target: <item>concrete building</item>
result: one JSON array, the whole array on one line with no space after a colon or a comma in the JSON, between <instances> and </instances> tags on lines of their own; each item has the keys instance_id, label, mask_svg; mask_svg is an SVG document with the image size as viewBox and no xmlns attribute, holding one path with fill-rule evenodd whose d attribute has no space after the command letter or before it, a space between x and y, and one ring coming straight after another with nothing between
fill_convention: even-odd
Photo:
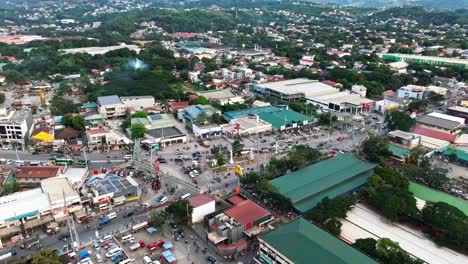
<instances>
[{"instance_id":1,"label":"concrete building","mask_svg":"<svg viewBox=\"0 0 468 264\"><path fill-rule=\"evenodd\" d=\"M253 117L243 117L235 119L230 120L229 124L220 125L224 134L232 137L237 136L253 135L258 134L268 133L272 131L272 124L269 123L259 118L259 116Z\"/></svg>"},{"instance_id":2,"label":"concrete building","mask_svg":"<svg viewBox=\"0 0 468 264\"><path fill-rule=\"evenodd\" d=\"M40 185L42 180L59 176L63 173L65 167L59 166L20 166L15 173L15 178L19 185L26 186L36 186Z\"/></svg>"},{"instance_id":3,"label":"concrete building","mask_svg":"<svg viewBox=\"0 0 468 264\"><path fill-rule=\"evenodd\" d=\"M18 111L14 110L9 110L5 108L0 109L0 147L19 147L24 150L26 149L26 143L31 135L32 131L33 119L30 111L26 111L22 110Z\"/></svg>"},{"instance_id":4,"label":"concrete building","mask_svg":"<svg viewBox=\"0 0 468 264\"><path fill-rule=\"evenodd\" d=\"M97 98L97 107L99 112L104 119L114 118L125 117L127 113L127 108L125 104L123 104L119 97L116 95L113 95L109 96L102 96Z\"/></svg>"},{"instance_id":5,"label":"concrete building","mask_svg":"<svg viewBox=\"0 0 468 264\"><path fill-rule=\"evenodd\" d=\"M271 264L275 263L288 264L320 263L361 264L377 264L377 262L328 232L318 227L301 217L278 228L266 234L259 238L259 249L257 263L266 264Z\"/></svg>"},{"instance_id":6,"label":"concrete building","mask_svg":"<svg viewBox=\"0 0 468 264\"><path fill-rule=\"evenodd\" d=\"M360 113L364 111L369 111L372 107L374 101L361 96L361 95L349 92L350 91L345 91L332 94L314 97L307 97L307 103L311 104L320 108L321 109L330 110L340 112L348 112L354 114Z\"/></svg>"},{"instance_id":7,"label":"concrete building","mask_svg":"<svg viewBox=\"0 0 468 264\"><path fill-rule=\"evenodd\" d=\"M362 97L366 97L367 92L367 88L365 86L361 85L353 85L351 89L351 92L358 95Z\"/></svg>"},{"instance_id":8,"label":"concrete building","mask_svg":"<svg viewBox=\"0 0 468 264\"><path fill-rule=\"evenodd\" d=\"M144 142L146 142L150 144L150 145L157 144L158 144L163 147L168 145L180 143L185 143L187 140L187 136L176 127L174 126L170 126L172 127L167 127L151 129L146 131L145 135L145 139Z\"/></svg>"},{"instance_id":9,"label":"concrete building","mask_svg":"<svg viewBox=\"0 0 468 264\"><path fill-rule=\"evenodd\" d=\"M329 85L323 83L316 80L311 80L303 78L298 78L300 79L296 79L260 84L254 84L252 88L253 92L254 92L288 101L295 101L310 97L315 97L329 94L338 93L339 90Z\"/></svg>"},{"instance_id":10,"label":"concrete building","mask_svg":"<svg viewBox=\"0 0 468 264\"><path fill-rule=\"evenodd\" d=\"M384 115L386 115L387 112L392 110L399 109L401 106L401 104L397 102L392 101L387 99L382 99L384 100L377 101L375 102L375 106L374 110Z\"/></svg>"},{"instance_id":11,"label":"concrete building","mask_svg":"<svg viewBox=\"0 0 468 264\"><path fill-rule=\"evenodd\" d=\"M93 179L89 180L86 184L92 194L92 202L97 205L102 210L108 208L112 201L120 198L124 198L124 200L131 200L138 199L141 194L141 191L138 187L138 183L131 177L120 177L113 174L107 174L104 178L93 181Z\"/></svg>"},{"instance_id":12,"label":"concrete building","mask_svg":"<svg viewBox=\"0 0 468 264\"><path fill-rule=\"evenodd\" d=\"M107 133L103 128L97 128L95 129L90 129L86 131L87 141L89 150L93 150L101 148L105 142L105 138Z\"/></svg>"},{"instance_id":13,"label":"concrete building","mask_svg":"<svg viewBox=\"0 0 468 264\"><path fill-rule=\"evenodd\" d=\"M241 103L240 104L244 103L244 99L240 96L238 96L234 94L230 91L226 89L223 90L217 90L205 91L197 92L198 97L199 96L203 96L212 102L217 102L222 105L237 103Z\"/></svg>"},{"instance_id":14,"label":"concrete building","mask_svg":"<svg viewBox=\"0 0 468 264\"><path fill-rule=\"evenodd\" d=\"M200 125L192 124L192 131L196 138L208 138L212 137L221 136L222 132L222 128L221 126L216 124Z\"/></svg>"},{"instance_id":15,"label":"concrete building","mask_svg":"<svg viewBox=\"0 0 468 264\"><path fill-rule=\"evenodd\" d=\"M145 109L153 108L155 105L155 100L153 96L122 96L124 97L120 97L121 102L125 105L127 109L130 109L134 111L141 111Z\"/></svg>"},{"instance_id":16,"label":"concrete building","mask_svg":"<svg viewBox=\"0 0 468 264\"><path fill-rule=\"evenodd\" d=\"M178 119L185 123L188 123L195 122L198 117L203 116L207 118L211 117L212 115L216 113L221 115L221 111L217 109L210 105L190 105L178 111Z\"/></svg>"},{"instance_id":17,"label":"concrete building","mask_svg":"<svg viewBox=\"0 0 468 264\"><path fill-rule=\"evenodd\" d=\"M50 206L51 212L56 222L57 221L62 221L70 213L78 211L82 209L81 200L80 196L72 186L66 177L56 177L42 180L40 184L43 191L47 193L49 197Z\"/></svg>"},{"instance_id":18,"label":"concrete building","mask_svg":"<svg viewBox=\"0 0 468 264\"><path fill-rule=\"evenodd\" d=\"M202 194L189 198L189 202L193 209L191 218L191 222L194 223L198 223L202 221L206 215L213 213L216 209L216 204L214 199L210 197L205 194Z\"/></svg>"},{"instance_id":19,"label":"concrete building","mask_svg":"<svg viewBox=\"0 0 468 264\"><path fill-rule=\"evenodd\" d=\"M424 99L426 88L422 86L412 85L408 85L402 87L397 90L397 97L407 99L411 98L416 99Z\"/></svg>"}]
</instances>

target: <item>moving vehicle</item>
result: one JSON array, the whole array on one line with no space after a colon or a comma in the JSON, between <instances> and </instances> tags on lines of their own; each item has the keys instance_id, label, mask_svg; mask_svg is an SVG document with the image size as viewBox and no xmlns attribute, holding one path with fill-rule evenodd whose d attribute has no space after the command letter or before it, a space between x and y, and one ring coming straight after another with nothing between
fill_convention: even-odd
<instances>
[{"instance_id":1,"label":"moving vehicle","mask_svg":"<svg viewBox=\"0 0 468 264\"><path fill-rule=\"evenodd\" d=\"M99 223L100 226L110 223L110 220L107 216L103 218Z\"/></svg>"},{"instance_id":2,"label":"moving vehicle","mask_svg":"<svg viewBox=\"0 0 468 264\"><path fill-rule=\"evenodd\" d=\"M133 210L128 212L122 217L126 218L134 215L135 213L135 211Z\"/></svg>"},{"instance_id":3,"label":"moving vehicle","mask_svg":"<svg viewBox=\"0 0 468 264\"><path fill-rule=\"evenodd\" d=\"M0 261L7 260L7 259L16 255L16 251L12 250L8 252L7 252L4 254L0 255Z\"/></svg>"},{"instance_id":4,"label":"moving vehicle","mask_svg":"<svg viewBox=\"0 0 468 264\"><path fill-rule=\"evenodd\" d=\"M192 194L188 193L183 195L182 194L181 199L185 199L189 197L189 196Z\"/></svg>"},{"instance_id":5,"label":"moving vehicle","mask_svg":"<svg viewBox=\"0 0 468 264\"><path fill-rule=\"evenodd\" d=\"M116 218L117 214L114 212L110 213L107 215L107 218L111 219Z\"/></svg>"},{"instance_id":6,"label":"moving vehicle","mask_svg":"<svg viewBox=\"0 0 468 264\"><path fill-rule=\"evenodd\" d=\"M209 263L213 264L217 263L217 260L212 256L207 256L206 259Z\"/></svg>"},{"instance_id":7,"label":"moving vehicle","mask_svg":"<svg viewBox=\"0 0 468 264\"><path fill-rule=\"evenodd\" d=\"M168 201L168 198L165 196L162 195L158 197L157 196L156 201L157 203L162 204Z\"/></svg>"}]
</instances>

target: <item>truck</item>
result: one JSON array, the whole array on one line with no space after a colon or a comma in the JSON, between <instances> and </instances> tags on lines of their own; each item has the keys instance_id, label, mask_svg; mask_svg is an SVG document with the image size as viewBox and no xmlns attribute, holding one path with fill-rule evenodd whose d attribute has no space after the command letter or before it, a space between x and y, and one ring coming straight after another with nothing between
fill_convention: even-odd
<instances>
[{"instance_id":1,"label":"truck","mask_svg":"<svg viewBox=\"0 0 468 264\"><path fill-rule=\"evenodd\" d=\"M8 259L16 255L16 251L12 250L10 251L9 251L4 254L0 255L0 262Z\"/></svg>"},{"instance_id":2,"label":"truck","mask_svg":"<svg viewBox=\"0 0 468 264\"><path fill-rule=\"evenodd\" d=\"M148 222L146 221L139 223L133 226L132 225L131 233L135 233L144 228L148 226Z\"/></svg>"}]
</instances>

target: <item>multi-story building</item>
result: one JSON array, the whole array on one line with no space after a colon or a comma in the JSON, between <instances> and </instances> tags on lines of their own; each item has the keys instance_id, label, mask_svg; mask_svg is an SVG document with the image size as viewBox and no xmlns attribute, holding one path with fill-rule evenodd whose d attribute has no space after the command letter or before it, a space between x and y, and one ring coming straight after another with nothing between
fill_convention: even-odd
<instances>
[{"instance_id":1,"label":"multi-story building","mask_svg":"<svg viewBox=\"0 0 468 264\"><path fill-rule=\"evenodd\" d=\"M124 97L120 97L122 103L129 109L131 109L135 111L140 111L146 109L151 108L155 106L155 100L153 96L128 96Z\"/></svg>"},{"instance_id":2,"label":"multi-story building","mask_svg":"<svg viewBox=\"0 0 468 264\"><path fill-rule=\"evenodd\" d=\"M125 117L127 112L127 107L120 99L117 95L113 95L111 96L106 96L98 97L97 100L97 107L99 112L105 120L106 119L118 117Z\"/></svg>"},{"instance_id":3,"label":"multi-story building","mask_svg":"<svg viewBox=\"0 0 468 264\"><path fill-rule=\"evenodd\" d=\"M402 87L397 90L397 95L399 98L403 98L408 99L406 98L422 99L424 98L425 88L425 87L414 85L408 85Z\"/></svg>"},{"instance_id":4,"label":"multi-story building","mask_svg":"<svg viewBox=\"0 0 468 264\"><path fill-rule=\"evenodd\" d=\"M3 147L15 147L20 146L24 150L26 147L27 140L28 140L32 131L31 127L33 123L33 119L31 113L28 111L17 111L13 110L9 111L8 109L4 108L0 110L0 145Z\"/></svg>"}]
</instances>

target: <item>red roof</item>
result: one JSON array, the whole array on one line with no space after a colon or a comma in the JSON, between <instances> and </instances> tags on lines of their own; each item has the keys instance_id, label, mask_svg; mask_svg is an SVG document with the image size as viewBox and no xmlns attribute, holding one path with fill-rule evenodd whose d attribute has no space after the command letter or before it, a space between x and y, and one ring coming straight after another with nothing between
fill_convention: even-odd
<instances>
[{"instance_id":1,"label":"red roof","mask_svg":"<svg viewBox=\"0 0 468 264\"><path fill-rule=\"evenodd\" d=\"M457 135L453 135L451 134L445 133L427 128L422 127L420 126L416 126L412 131L413 133L421 135L438 139L453 142L457 137Z\"/></svg>"},{"instance_id":2,"label":"red roof","mask_svg":"<svg viewBox=\"0 0 468 264\"><path fill-rule=\"evenodd\" d=\"M262 218L266 216L271 215L269 211L266 210L250 200L245 200L245 201L226 211L225 210L225 214L235 219L240 224L246 225Z\"/></svg>"},{"instance_id":3,"label":"red roof","mask_svg":"<svg viewBox=\"0 0 468 264\"><path fill-rule=\"evenodd\" d=\"M234 196L230 197L228 200L235 205L237 205L243 202L244 201L246 200L241 197L237 195Z\"/></svg>"},{"instance_id":4,"label":"red roof","mask_svg":"<svg viewBox=\"0 0 468 264\"><path fill-rule=\"evenodd\" d=\"M335 82L330 80L324 80L326 81L322 81L322 83L332 86L336 86L338 83Z\"/></svg>"},{"instance_id":5,"label":"red roof","mask_svg":"<svg viewBox=\"0 0 468 264\"><path fill-rule=\"evenodd\" d=\"M15 174L15 178L42 178L42 179L55 177L57 176L62 172L63 168L62 166L21 166L19 168Z\"/></svg>"},{"instance_id":6,"label":"red roof","mask_svg":"<svg viewBox=\"0 0 468 264\"><path fill-rule=\"evenodd\" d=\"M184 101L180 102L172 102L168 103L169 108L172 110L176 110L189 106L189 101Z\"/></svg>"},{"instance_id":7,"label":"red roof","mask_svg":"<svg viewBox=\"0 0 468 264\"><path fill-rule=\"evenodd\" d=\"M391 90L387 90L383 92L382 91L382 95L391 96L395 96L396 93L393 91Z\"/></svg>"},{"instance_id":8,"label":"red roof","mask_svg":"<svg viewBox=\"0 0 468 264\"><path fill-rule=\"evenodd\" d=\"M190 198L189 201L191 205L191 206L195 208L208 203L214 201L214 199L204 194L201 194Z\"/></svg>"},{"instance_id":9,"label":"red roof","mask_svg":"<svg viewBox=\"0 0 468 264\"><path fill-rule=\"evenodd\" d=\"M106 131L104 129L100 128L96 129L93 129L88 131L88 132L90 135L101 134L106 133Z\"/></svg>"}]
</instances>

